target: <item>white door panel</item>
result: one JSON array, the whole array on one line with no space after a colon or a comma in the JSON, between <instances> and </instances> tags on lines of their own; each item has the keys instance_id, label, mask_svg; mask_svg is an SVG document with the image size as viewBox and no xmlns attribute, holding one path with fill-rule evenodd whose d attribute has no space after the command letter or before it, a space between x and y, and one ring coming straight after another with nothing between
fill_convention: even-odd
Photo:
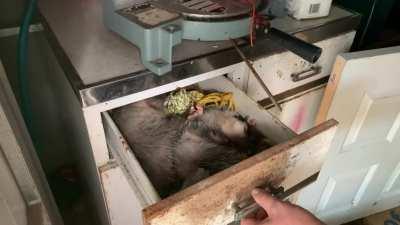
<instances>
[{"instance_id":1,"label":"white door panel","mask_svg":"<svg viewBox=\"0 0 400 225\"><path fill-rule=\"evenodd\" d=\"M322 169L318 181L303 191L300 195L298 203L307 208L328 223L337 224L345 222L396 206L400 204L400 99L400 47L389 48L355 53L342 54L337 60L321 105L320 114L325 112L324 118L336 118L340 123L326 162Z\"/></svg>"}]
</instances>

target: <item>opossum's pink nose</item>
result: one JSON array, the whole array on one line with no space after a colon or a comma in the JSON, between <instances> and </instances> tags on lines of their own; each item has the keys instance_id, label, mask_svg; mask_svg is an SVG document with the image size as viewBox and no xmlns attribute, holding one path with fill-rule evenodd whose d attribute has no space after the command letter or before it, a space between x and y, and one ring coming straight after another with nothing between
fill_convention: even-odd
<instances>
[{"instance_id":1,"label":"opossum's pink nose","mask_svg":"<svg viewBox=\"0 0 400 225\"><path fill-rule=\"evenodd\" d=\"M248 119L247 122L250 126L256 126L256 120L254 119Z\"/></svg>"},{"instance_id":2,"label":"opossum's pink nose","mask_svg":"<svg viewBox=\"0 0 400 225\"><path fill-rule=\"evenodd\" d=\"M197 117L202 115L204 112L204 107L200 105L195 105L191 107L190 110L189 114L188 119L193 119Z\"/></svg>"}]
</instances>

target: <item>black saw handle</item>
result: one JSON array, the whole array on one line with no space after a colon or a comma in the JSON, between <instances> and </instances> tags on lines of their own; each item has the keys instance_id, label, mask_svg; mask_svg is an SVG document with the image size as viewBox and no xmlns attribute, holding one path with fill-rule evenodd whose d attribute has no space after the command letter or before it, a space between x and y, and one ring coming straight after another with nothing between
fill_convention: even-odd
<instances>
[{"instance_id":1,"label":"black saw handle","mask_svg":"<svg viewBox=\"0 0 400 225\"><path fill-rule=\"evenodd\" d=\"M319 47L304 41L294 36L279 30L275 28L268 28L266 31L266 35L268 39L299 56L311 63L315 63L319 58L323 50Z\"/></svg>"}]
</instances>

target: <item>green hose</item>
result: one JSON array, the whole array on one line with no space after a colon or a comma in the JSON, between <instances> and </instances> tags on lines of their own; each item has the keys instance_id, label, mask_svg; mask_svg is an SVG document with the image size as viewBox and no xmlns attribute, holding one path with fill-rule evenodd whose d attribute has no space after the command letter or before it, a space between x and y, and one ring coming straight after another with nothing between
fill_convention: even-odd
<instances>
[{"instance_id":1,"label":"green hose","mask_svg":"<svg viewBox=\"0 0 400 225\"><path fill-rule=\"evenodd\" d=\"M36 0L30 0L29 2L21 24L20 29L18 40L17 65L17 72L19 89L20 99L20 105L21 111L25 121L27 127L33 141L35 143L34 133L34 128L32 124L32 120L33 118L32 114L30 97L29 92L28 65L28 52L29 32L29 28L34 14L36 10Z\"/></svg>"}]
</instances>

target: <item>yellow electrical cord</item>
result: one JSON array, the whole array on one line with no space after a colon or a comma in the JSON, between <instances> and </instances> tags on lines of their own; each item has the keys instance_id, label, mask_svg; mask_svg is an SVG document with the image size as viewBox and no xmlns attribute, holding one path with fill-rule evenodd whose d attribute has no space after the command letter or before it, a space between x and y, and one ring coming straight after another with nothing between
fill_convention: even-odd
<instances>
[{"instance_id":1,"label":"yellow electrical cord","mask_svg":"<svg viewBox=\"0 0 400 225\"><path fill-rule=\"evenodd\" d=\"M215 92L205 95L203 98L196 102L197 104L205 107L210 106L215 106L221 108L226 108L229 110L234 111L235 109L235 105L232 93L225 93Z\"/></svg>"}]
</instances>

